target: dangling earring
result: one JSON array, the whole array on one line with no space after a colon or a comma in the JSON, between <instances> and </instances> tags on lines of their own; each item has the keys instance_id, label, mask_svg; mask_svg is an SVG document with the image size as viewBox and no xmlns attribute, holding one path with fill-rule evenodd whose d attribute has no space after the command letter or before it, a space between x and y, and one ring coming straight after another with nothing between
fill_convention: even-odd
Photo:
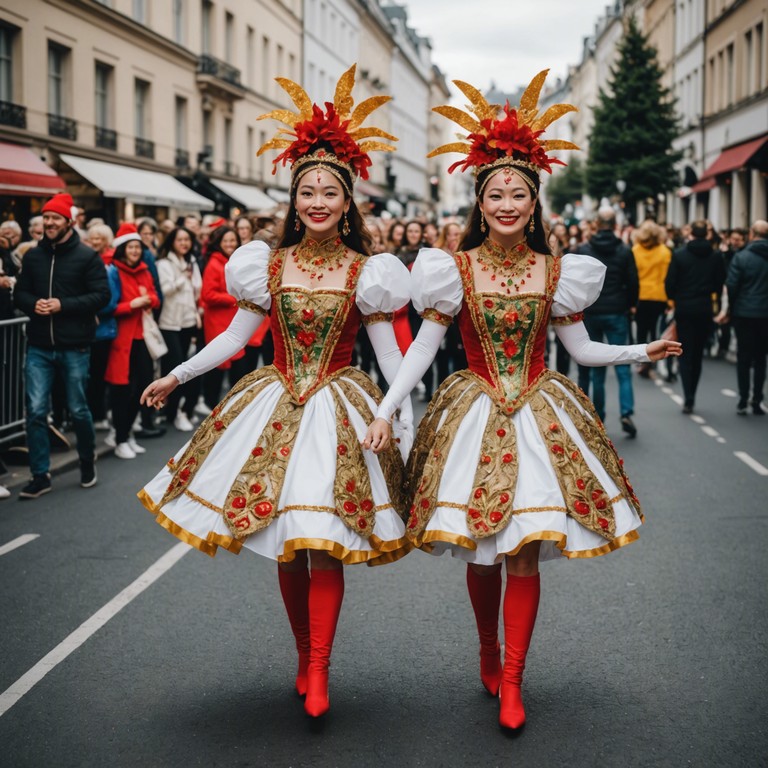
<instances>
[{"instance_id":1,"label":"dangling earring","mask_svg":"<svg viewBox=\"0 0 768 768\"><path fill-rule=\"evenodd\" d=\"M295 223L294 227L297 232L300 231L301 224L300 220L298 216L297 215L295 219Z\"/></svg>"},{"instance_id":2,"label":"dangling earring","mask_svg":"<svg viewBox=\"0 0 768 768\"><path fill-rule=\"evenodd\" d=\"M486 225L484 217L484 214L481 210L481 214L480 229L482 233L486 232Z\"/></svg>"},{"instance_id":3,"label":"dangling earring","mask_svg":"<svg viewBox=\"0 0 768 768\"><path fill-rule=\"evenodd\" d=\"M348 223L347 214L345 211L342 229L342 233L344 236L348 236L350 232L349 221Z\"/></svg>"},{"instance_id":4,"label":"dangling earring","mask_svg":"<svg viewBox=\"0 0 768 768\"><path fill-rule=\"evenodd\" d=\"M534 232L535 226L534 221L534 217L532 216L529 223L528 229L531 234L535 233Z\"/></svg>"}]
</instances>

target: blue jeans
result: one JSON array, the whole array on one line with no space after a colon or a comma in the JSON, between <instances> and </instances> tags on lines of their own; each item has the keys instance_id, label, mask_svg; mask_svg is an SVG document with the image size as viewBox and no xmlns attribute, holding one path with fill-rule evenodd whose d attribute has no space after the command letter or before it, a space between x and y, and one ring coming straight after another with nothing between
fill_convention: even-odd
<instances>
[{"instance_id":1,"label":"blue jeans","mask_svg":"<svg viewBox=\"0 0 768 768\"><path fill-rule=\"evenodd\" d=\"M26 427L31 473L35 475L47 473L50 468L50 447L47 418L51 408L51 396L55 372L58 368L64 376L67 402L77 439L77 450L81 460L93 460L95 452L95 435L92 417L86 397L91 349L50 350L29 346L27 350L25 366L26 398Z\"/></svg>"},{"instance_id":2,"label":"blue jeans","mask_svg":"<svg viewBox=\"0 0 768 768\"><path fill-rule=\"evenodd\" d=\"M584 323L591 340L601 342L605 341L610 344L625 345L629 340L629 322L626 315L606 314L604 315L585 315ZM606 367L588 367L579 365L578 382L580 388L589 396L590 380L592 387L592 401L601 420L605 421L605 387ZM634 411L634 402L631 370L629 365L614 365L619 387L620 416L631 416Z\"/></svg>"}]
</instances>

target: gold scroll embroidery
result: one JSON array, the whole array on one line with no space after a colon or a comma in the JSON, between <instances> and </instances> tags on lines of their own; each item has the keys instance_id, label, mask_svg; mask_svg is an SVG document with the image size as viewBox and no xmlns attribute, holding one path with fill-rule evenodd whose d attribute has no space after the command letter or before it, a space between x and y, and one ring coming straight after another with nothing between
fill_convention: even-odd
<instances>
[{"instance_id":1,"label":"gold scroll embroidery","mask_svg":"<svg viewBox=\"0 0 768 768\"><path fill-rule=\"evenodd\" d=\"M172 466L173 476L159 506L161 507L181 494L189 485L208 456L233 420L270 384L276 380L276 370L270 365L243 377L205 419L196 431L182 457ZM243 392L231 408L226 407Z\"/></svg>"},{"instance_id":2,"label":"gold scroll embroidery","mask_svg":"<svg viewBox=\"0 0 768 768\"><path fill-rule=\"evenodd\" d=\"M388 447L377 456L385 480L392 505L404 521L407 519L406 510L407 506L404 483L404 467L400 452L392 440ZM352 405L362 417L366 424L370 424L374 420L374 415L367 403L355 386L358 386L376 402L380 403L383 398L381 391L365 374L355 368L347 368L343 378L338 378L334 381ZM344 379L353 379L354 384Z\"/></svg>"},{"instance_id":3,"label":"gold scroll embroidery","mask_svg":"<svg viewBox=\"0 0 768 768\"><path fill-rule=\"evenodd\" d=\"M480 453L467 512L467 525L477 538L483 538L491 536L506 527L513 510L514 495L517 482L518 463L516 431L512 419L492 405L483 434Z\"/></svg>"},{"instance_id":4,"label":"gold scroll embroidery","mask_svg":"<svg viewBox=\"0 0 768 768\"><path fill-rule=\"evenodd\" d=\"M543 396L531 398L530 405L543 441L548 448L551 462L570 516L586 528L611 541L615 536L615 517L610 498L589 467L577 445L559 421L555 410Z\"/></svg>"},{"instance_id":5,"label":"gold scroll embroidery","mask_svg":"<svg viewBox=\"0 0 768 768\"><path fill-rule=\"evenodd\" d=\"M448 327L453 323L453 317L434 308L427 308L421 313L421 317L426 320Z\"/></svg>"},{"instance_id":6,"label":"gold scroll embroidery","mask_svg":"<svg viewBox=\"0 0 768 768\"><path fill-rule=\"evenodd\" d=\"M268 526L278 514L278 505L289 460L303 414L303 407L294 403L289 392L284 392L271 415L269 421L229 490L224 506L224 520L236 538L241 539Z\"/></svg>"},{"instance_id":7,"label":"gold scroll embroidery","mask_svg":"<svg viewBox=\"0 0 768 768\"><path fill-rule=\"evenodd\" d=\"M394 317L394 313L380 312L375 312L371 314L363 316L362 319L363 324L367 326L381 322L392 322Z\"/></svg>"}]
</instances>

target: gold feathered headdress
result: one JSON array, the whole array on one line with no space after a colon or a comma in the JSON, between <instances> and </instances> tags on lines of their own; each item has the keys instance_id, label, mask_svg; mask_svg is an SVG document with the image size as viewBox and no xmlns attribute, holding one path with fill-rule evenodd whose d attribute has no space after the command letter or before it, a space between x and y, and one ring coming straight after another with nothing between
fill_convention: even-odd
<instances>
[{"instance_id":1,"label":"gold feathered headdress","mask_svg":"<svg viewBox=\"0 0 768 768\"><path fill-rule=\"evenodd\" d=\"M279 77L275 80L289 95L298 110L278 109L263 115L257 119L276 119L289 127L279 129L276 136L264 144L258 151L258 156L270 149L284 150L274 160L273 174L281 161L283 165L290 163L294 178L298 180L298 172L302 167L322 165L332 171L335 165L347 170L352 182L357 175L366 180L371 162L368 151L393 151L395 147L378 140L369 140L375 137L397 142L396 137L377 127L362 127L363 122L375 110L390 100L390 96L374 96L364 100L355 107L351 94L355 81L356 65L352 65L338 80L333 102L325 102L325 109L312 102L304 89L289 79ZM337 176L351 195L348 184L336 171Z\"/></svg>"},{"instance_id":2,"label":"gold feathered headdress","mask_svg":"<svg viewBox=\"0 0 768 768\"><path fill-rule=\"evenodd\" d=\"M571 104L555 104L539 116L538 105L540 93L549 70L542 70L524 90L518 109L511 108L508 101L504 107L489 103L479 90L467 83L459 80L452 81L470 101L467 112L448 105L433 107L434 111L453 121L468 132L467 136L458 135L461 140L438 147L427 155L431 157L450 152L462 153L467 157L451 165L447 171L474 169L475 176L490 167L512 167L525 168L537 175L542 169L550 173L552 164L566 165L560 160L548 155L547 151L563 149L578 150L578 146L567 140L539 140L546 128L566 113L579 110Z\"/></svg>"}]
</instances>

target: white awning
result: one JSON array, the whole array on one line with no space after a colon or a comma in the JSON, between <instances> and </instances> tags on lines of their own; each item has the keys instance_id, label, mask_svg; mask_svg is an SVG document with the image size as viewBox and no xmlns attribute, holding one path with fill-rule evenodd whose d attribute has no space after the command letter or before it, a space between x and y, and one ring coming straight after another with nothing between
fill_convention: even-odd
<instances>
[{"instance_id":1,"label":"white awning","mask_svg":"<svg viewBox=\"0 0 768 768\"><path fill-rule=\"evenodd\" d=\"M137 204L163 206L199 211L214 210L214 203L185 186L175 178L167 174L104 162L61 153L60 158L73 169L101 191L105 197L123 199Z\"/></svg>"},{"instance_id":2,"label":"white awning","mask_svg":"<svg viewBox=\"0 0 768 768\"><path fill-rule=\"evenodd\" d=\"M225 181L211 178L210 182L225 193L226 195L240 203L242 207L249 211L256 212L271 211L276 205L275 201L256 186L248 185L235 182Z\"/></svg>"},{"instance_id":3,"label":"white awning","mask_svg":"<svg viewBox=\"0 0 768 768\"><path fill-rule=\"evenodd\" d=\"M266 191L269 196L275 201L279 203L290 203L291 197L289 192L278 188L268 188Z\"/></svg>"}]
</instances>

